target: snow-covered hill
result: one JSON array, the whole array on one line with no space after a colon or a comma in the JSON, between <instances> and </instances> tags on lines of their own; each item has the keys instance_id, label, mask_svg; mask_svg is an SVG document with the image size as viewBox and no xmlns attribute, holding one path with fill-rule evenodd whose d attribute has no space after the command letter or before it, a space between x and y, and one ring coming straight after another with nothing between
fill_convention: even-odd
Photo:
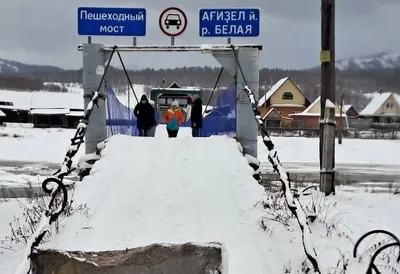
<instances>
[{"instance_id":1,"label":"snow-covered hill","mask_svg":"<svg viewBox=\"0 0 400 274\"><path fill-rule=\"evenodd\" d=\"M62 69L54 66L34 65L22 63L10 60L0 58L0 75L20 75L24 74L33 75L40 73L48 73L61 72L64 70Z\"/></svg>"},{"instance_id":2,"label":"snow-covered hill","mask_svg":"<svg viewBox=\"0 0 400 274\"><path fill-rule=\"evenodd\" d=\"M391 51L380 52L375 54L353 57L346 59L338 60L336 63L336 68L341 71L346 70L351 70L355 71L364 70L378 70L387 69L400 68L400 53Z\"/></svg>"},{"instance_id":3,"label":"snow-covered hill","mask_svg":"<svg viewBox=\"0 0 400 274\"><path fill-rule=\"evenodd\" d=\"M5 73L3 74L10 73L18 73L18 68L15 66L9 63L5 60L0 59L0 74Z\"/></svg>"}]
</instances>

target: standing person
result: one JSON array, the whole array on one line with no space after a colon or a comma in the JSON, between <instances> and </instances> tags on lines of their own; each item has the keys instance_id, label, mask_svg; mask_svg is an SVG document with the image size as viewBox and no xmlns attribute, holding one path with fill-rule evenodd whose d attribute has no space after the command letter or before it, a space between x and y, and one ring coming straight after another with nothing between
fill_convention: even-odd
<instances>
[{"instance_id":1,"label":"standing person","mask_svg":"<svg viewBox=\"0 0 400 274\"><path fill-rule=\"evenodd\" d=\"M154 115L155 119L154 126L150 128L149 132L148 133L149 136L154 137L156 132L157 124L159 117L158 117L159 115L157 110L155 106L155 102L153 100L149 100L150 105L153 107Z\"/></svg>"},{"instance_id":2,"label":"standing person","mask_svg":"<svg viewBox=\"0 0 400 274\"><path fill-rule=\"evenodd\" d=\"M200 137L201 135L201 131L203 122L202 107L202 101L200 97L196 95L192 104L191 116L191 120L192 136L195 137Z\"/></svg>"},{"instance_id":3,"label":"standing person","mask_svg":"<svg viewBox=\"0 0 400 274\"><path fill-rule=\"evenodd\" d=\"M154 110L145 94L143 94L141 98L139 103L135 106L134 111L134 115L136 116L137 120L137 127L139 132L139 136L148 136L150 128L152 128L155 124L155 119Z\"/></svg>"},{"instance_id":4,"label":"standing person","mask_svg":"<svg viewBox=\"0 0 400 274\"><path fill-rule=\"evenodd\" d=\"M164 121L166 124L166 126L169 138L176 138L179 130L180 125L184 122L184 117L180 109L179 110L179 105L178 101L174 101L171 105L171 106L165 113L164 117Z\"/></svg>"}]
</instances>

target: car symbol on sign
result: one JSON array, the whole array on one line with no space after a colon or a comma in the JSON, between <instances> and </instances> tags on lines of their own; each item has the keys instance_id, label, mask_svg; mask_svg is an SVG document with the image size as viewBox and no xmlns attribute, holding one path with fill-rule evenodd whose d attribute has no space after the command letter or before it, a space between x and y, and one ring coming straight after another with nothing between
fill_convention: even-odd
<instances>
[{"instance_id":1,"label":"car symbol on sign","mask_svg":"<svg viewBox=\"0 0 400 274\"><path fill-rule=\"evenodd\" d=\"M181 18L180 18L179 14L168 14L165 20L165 25L168 30L170 26L175 26L178 30L182 24Z\"/></svg>"}]
</instances>

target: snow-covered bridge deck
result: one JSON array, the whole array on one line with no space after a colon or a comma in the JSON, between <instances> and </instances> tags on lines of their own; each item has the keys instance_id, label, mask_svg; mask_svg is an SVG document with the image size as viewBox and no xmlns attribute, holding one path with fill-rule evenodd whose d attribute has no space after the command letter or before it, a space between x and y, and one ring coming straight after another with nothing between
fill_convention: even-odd
<instances>
[{"instance_id":1,"label":"snow-covered bridge deck","mask_svg":"<svg viewBox=\"0 0 400 274\"><path fill-rule=\"evenodd\" d=\"M251 274L278 273L280 269L273 269L274 263L267 263L277 260L269 255L272 246L276 252L279 247L260 227L260 219L264 211L258 203L264 196L264 189L252 177L253 171L239 150L236 141L223 136L204 138L196 138L186 137L174 139L162 138L143 138L118 135L110 138L99 161L94 165L90 175L76 185L76 192L73 198L75 206L86 205L89 209L89 219L83 214L77 213L63 220L60 233L53 235L49 243L44 244L41 248L51 248L63 250L99 251L110 250L122 250L156 243L219 242L226 247L229 265L229 273L234 274L253 273Z\"/></svg>"}]
</instances>

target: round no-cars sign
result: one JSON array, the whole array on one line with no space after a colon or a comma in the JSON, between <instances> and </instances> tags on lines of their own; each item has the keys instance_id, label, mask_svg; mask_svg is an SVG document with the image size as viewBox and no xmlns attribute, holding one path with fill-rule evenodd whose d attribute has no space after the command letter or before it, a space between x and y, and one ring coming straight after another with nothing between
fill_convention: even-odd
<instances>
[{"instance_id":1,"label":"round no-cars sign","mask_svg":"<svg viewBox=\"0 0 400 274\"><path fill-rule=\"evenodd\" d=\"M180 35L186 30L187 24L187 17L185 13L180 9L175 7L169 7L162 12L159 17L159 26L162 32L166 35L171 37L175 37Z\"/></svg>"}]
</instances>

